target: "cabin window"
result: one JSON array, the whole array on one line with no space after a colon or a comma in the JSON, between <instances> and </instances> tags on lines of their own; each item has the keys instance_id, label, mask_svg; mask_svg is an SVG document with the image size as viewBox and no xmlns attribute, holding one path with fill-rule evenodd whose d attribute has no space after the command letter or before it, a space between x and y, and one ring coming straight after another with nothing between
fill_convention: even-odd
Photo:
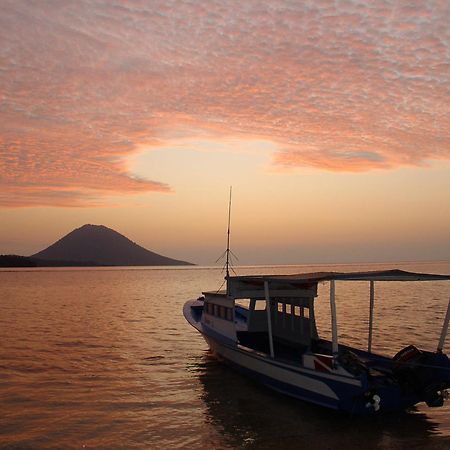
<instances>
[{"instance_id":1,"label":"cabin window","mask_svg":"<svg viewBox=\"0 0 450 450\"><path fill-rule=\"evenodd\" d=\"M283 305L282 303L278 303L278 312L283 312Z\"/></svg>"},{"instance_id":2,"label":"cabin window","mask_svg":"<svg viewBox=\"0 0 450 450\"><path fill-rule=\"evenodd\" d=\"M290 304L286 304L286 312L287 314L291 314L291 310L292 306Z\"/></svg>"},{"instance_id":3,"label":"cabin window","mask_svg":"<svg viewBox=\"0 0 450 450\"><path fill-rule=\"evenodd\" d=\"M300 307L298 306L294 306L294 312L295 316L300 317Z\"/></svg>"},{"instance_id":4,"label":"cabin window","mask_svg":"<svg viewBox=\"0 0 450 450\"><path fill-rule=\"evenodd\" d=\"M243 307L247 309L250 309L250 299L237 299L236 301L235 299L235 304Z\"/></svg>"},{"instance_id":5,"label":"cabin window","mask_svg":"<svg viewBox=\"0 0 450 450\"><path fill-rule=\"evenodd\" d=\"M255 310L265 310L266 308L266 302L264 301L256 301L255 308Z\"/></svg>"},{"instance_id":6,"label":"cabin window","mask_svg":"<svg viewBox=\"0 0 450 450\"><path fill-rule=\"evenodd\" d=\"M231 308L206 302L205 303L205 311L206 313L228 321L233 321L233 309Z\"/></svg>"},{"instance_id":7,"label":"cabin window","mask_svg":"<svg viewBox=\"0 0 450 450\"><path fill-rule=\"evenodd\" d=\"M303 310L303 314L304 318L309 319L310 315L309 313L309 309L308 307L304 307Z\"/></svg>"}]
</instances>

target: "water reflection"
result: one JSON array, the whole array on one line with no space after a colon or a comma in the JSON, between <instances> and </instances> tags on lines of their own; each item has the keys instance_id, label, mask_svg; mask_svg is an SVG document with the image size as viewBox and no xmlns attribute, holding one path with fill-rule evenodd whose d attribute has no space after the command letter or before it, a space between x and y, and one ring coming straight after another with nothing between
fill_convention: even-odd
<instances>
[{"instance_id":1,"label":"water reflection","mask_svg":"<svg viewBox=\"0 0 450 450\"><path fill-rule=\"evenodd\" d=\"M374 417L352 417L282 396L263 387L216 361L210 354L206 354L192 369L197 372L203 389L202 398L207 410L207 421L213 425L224 438L224 444L235 448L258 449L281 448L335 449L354 448L364 445L365 449L416 449L450 448L450 438L438 436L438 423L434 422L425 414L415 410L398 414L381 415Z\"/></svg>"}]
</instances>

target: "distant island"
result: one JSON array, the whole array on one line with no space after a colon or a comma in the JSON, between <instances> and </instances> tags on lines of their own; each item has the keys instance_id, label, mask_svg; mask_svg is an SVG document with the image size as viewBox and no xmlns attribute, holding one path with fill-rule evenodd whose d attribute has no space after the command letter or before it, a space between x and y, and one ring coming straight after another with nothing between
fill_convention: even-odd
<instances>
[{"instance_id":1,"label":"distant island","mask_svg":"<svg viewBox=\"0 0 450 450\"><path fill-rule=\"evenodd\" d=\"M152 252L133 242L121 234L105 226L88 224L76 229L45 249L31 256L7 255L0 255L0 267L57 267L80 266L167 266L194 265L189 262L174 259Z\"/></svg>"}]
</instances>

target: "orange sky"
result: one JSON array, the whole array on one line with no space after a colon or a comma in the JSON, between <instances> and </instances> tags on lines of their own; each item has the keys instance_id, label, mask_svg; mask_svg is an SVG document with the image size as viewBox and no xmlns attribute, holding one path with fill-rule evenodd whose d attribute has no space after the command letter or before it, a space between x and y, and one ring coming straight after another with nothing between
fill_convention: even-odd
<instances>
[{"instance_id":1,"label":"orange sky","mask_svg":"<svg viewBox=\"0 0 450 450\"><path fill-rule=\"evenodd\" d=\"M233 245L242 263L276 263L448 259L450 247L450 72L448 27L450 11L447 1L369 2L337 1L290 2L250 0L245 2L131 1L30 2L5 0L0 21L0 253L32 254L83 223L103 223L155 251L204 264L212 264L224 246L228 185L234 185Z\"/></svg>"}]
</instances>

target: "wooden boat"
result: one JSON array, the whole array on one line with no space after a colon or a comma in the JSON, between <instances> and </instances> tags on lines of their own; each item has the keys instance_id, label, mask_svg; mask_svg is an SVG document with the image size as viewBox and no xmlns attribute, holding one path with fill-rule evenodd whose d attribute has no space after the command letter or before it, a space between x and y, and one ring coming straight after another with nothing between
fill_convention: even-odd
<instances>
[{"instance_id":1,"label":"wooden boat","mask_svg":"<svg viewBox=\"0 0 450 450\"><path fill-rule=\"evenodd\" d=\"M443 351L450 319L450 300L437 348L435 352L426 351L411 345L401 350L393 357L386 357L372 352L372 339L375 283L394 281L414 282L421 281L450 280L450 275L419 274L397 270L370 272L342 273L327 272L293 275L230 276L227 270L226 291L204 292L202 297L187 302L184 306L184 315L187 321L203 335L214 355L243 373L280 392L305 401L353 414L368 414L385 411L398 411L424 401L429 407L438 407L444 404L450 384L450 361ZM368 348L362 349L339 345L337 329L335 283L341 281L366 281L370 284ZM316 326L314 305L317 294L318 282L330 282L331 330L332 340L328 341L320 338ZM236 301L247 299L248 306L244 306Z\"/></svg>"}]
</instances>

